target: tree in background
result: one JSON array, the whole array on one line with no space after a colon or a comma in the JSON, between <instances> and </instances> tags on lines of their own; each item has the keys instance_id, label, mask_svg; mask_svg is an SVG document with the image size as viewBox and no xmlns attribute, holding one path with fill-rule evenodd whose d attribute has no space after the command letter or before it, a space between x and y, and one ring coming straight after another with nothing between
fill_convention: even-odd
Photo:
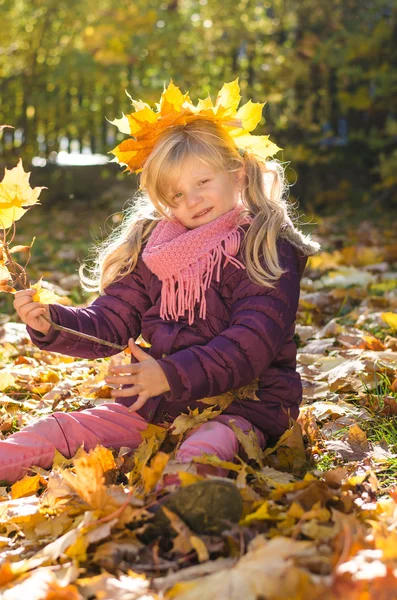
<instances>
[{"instance_id":1,"label":"tree in background","mask_svg":"<svg viewBox=\"0 0 397 600\"><path fill-rule=\"evenodd\" d=\"M278 157L299 171L305 197L315 196L319 204L351 199L356 193L365 200L371 197L370 185L385 199L395 199L397 187L397 117L396 113L397 79L397 49L393 43L397 33L397 8L392 0L303 0L298 3L288 0L269 0L261 3L251 0L182 0L169 2L110 0L84 1L3 0L0 6L3 45L0 49L0 121L15 125L4 137L3 155L6 163L15 163L21 154L25 161L36 155L46 158L59 150L62 136L69 151L72 140L76 148L89 147L92 151L106 153L121 137L108 122L131 109L125 90L154 104L165 83L172 79L195 98L203 97L226 81L239 77L244 100L265 101L262 126L285 149ZM291 182L296 176L290 168Z\"/></svg>"}]
</instances>

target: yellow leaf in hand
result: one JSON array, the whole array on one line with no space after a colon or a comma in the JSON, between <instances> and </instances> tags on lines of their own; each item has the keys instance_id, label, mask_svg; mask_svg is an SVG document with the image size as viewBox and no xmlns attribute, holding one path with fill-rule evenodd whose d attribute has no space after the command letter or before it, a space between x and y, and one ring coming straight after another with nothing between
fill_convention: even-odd
<instances>
[{"instance_id":1,"label":"yellow leaf in hand","mask_svg":"<svg viewBox=\"0 0 397 600\"><path fill-rule=\"evenodd\" d=\"M42 287L41 283L42 281L42 277L39 282L31 286L31 289L36 289L36 293L33 297L33 302L39 302L43 304L58 303L63 303L61 302L69 299L59 296L53 292L47 289Z\"/></svg>"},{"instance_id":2,"label":"yellow leaf in hand","mask_svg":"<svg viewBox=\"0 0 397 600\"><path fill-rule=\"evenodd\" d=\"M0 228L6 229L10 227L14 221L18 220L23 216L30 206L34 205L37 201L42 189L49 189L44 187L39 187L31 188L29 183L30 173L23 170L22 159L20 159L17 166L9 170L5 168L5 174L3 179L0 183Z\"/></svg>"}]
</instances>

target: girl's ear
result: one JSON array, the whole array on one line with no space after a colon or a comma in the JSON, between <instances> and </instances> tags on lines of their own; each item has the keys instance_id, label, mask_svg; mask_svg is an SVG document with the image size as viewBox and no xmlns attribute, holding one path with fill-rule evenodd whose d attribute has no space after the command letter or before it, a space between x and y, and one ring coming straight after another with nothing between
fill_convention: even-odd
<instances>
[{"instance_id":1,"label":"girl's ear","mask_svg":"<svg viewBox=\"0 0 397 600\"><path fill-rule=\"evenodd\" d=\"M246 175L246 172L245 165L241 167L234 173L235 179L236 184L240 192L241 192L244 186L245 179Z\"/></svg>"}]
</instances>

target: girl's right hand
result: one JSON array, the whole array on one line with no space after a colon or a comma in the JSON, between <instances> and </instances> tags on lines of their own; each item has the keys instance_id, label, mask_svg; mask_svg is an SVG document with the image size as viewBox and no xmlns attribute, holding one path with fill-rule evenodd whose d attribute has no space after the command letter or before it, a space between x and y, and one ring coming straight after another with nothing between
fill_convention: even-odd
<instances>
[{"instance_id":1,"label":"girl's right hand","mask_svg":"<svg viewBox=\"0 0 397 600\"><path fill-rule=\"evenodd\" d=\"M50 313L49 306L33 301L33 297L36 293L36 289L29 289L18 291L14 294L14 300L13 304L16 311L22 321L33 329L42 333L47 334L52 325L42 317L45 315L50 318Z\"/></svg>"}]
</instances>

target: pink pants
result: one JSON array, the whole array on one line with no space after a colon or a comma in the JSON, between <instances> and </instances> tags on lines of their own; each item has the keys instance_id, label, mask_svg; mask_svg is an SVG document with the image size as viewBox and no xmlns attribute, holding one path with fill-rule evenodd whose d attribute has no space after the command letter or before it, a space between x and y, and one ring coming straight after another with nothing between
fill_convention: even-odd
<instances>
[{"instance_id":1,"label":"pink pants","mask_svg":"<svg viewBox=\"0 0 397 600\"><path fill-rule=\"evenodd\" d=\"M98 407L70 413L56 412L49 416L42 418L0 442L0 480L14 482L23 477L31 466L35 465L47 469L51 467L56 448L66 457L71 458L82 444L87 452L98 444L116 449L126 446L134 450L141 443L142 438L139 432L147 428L147 423L142 417L133 412L129 413L126 407L117 403L105 403ZM216 454L221 460L232 461L238 452L239 445L236 435L227 423L231 420L246 433L253 427L244 417L220 415L194 429L181 445L176 455L176 460L182 462L190 462L193 457L208 453ZM198 472L209 472L220 475L228 474L224 469L208 468L203 467ZM254 426L260 446L264 446L264 435Z\"/></svg>"}]
</instances>

